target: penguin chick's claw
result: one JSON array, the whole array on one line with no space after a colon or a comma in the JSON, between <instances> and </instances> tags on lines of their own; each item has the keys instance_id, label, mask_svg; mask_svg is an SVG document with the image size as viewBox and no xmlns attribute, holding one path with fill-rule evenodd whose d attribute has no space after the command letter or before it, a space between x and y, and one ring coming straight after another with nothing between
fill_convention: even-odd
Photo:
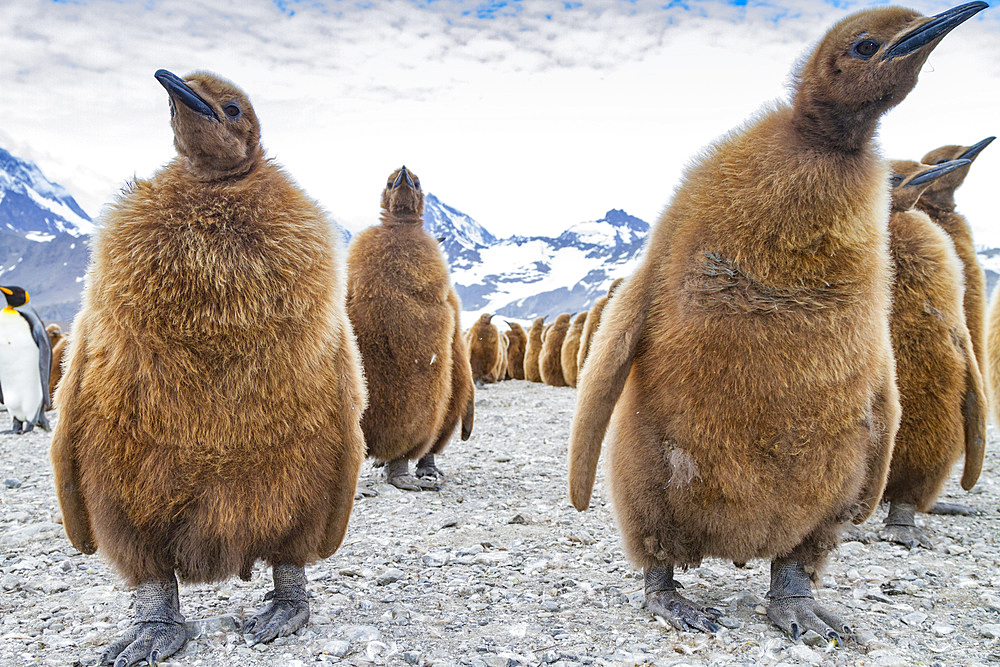
<instances>
[{"instance_id":1,"label":"penguin chick's claw","mask_svg":"<svg viewBox=\"0 0 1000 667\"><path fill-rule=\"evenodd\" d=\"M853 637L853 632L848 624L816 602L812 595L809 576L805 571L801 563L788 559L776 559L771 566L771 587L767 595L769 602L766 615L794 640L811 630L824 637L839 646L843 646L845 638Z\"/></svg>"},{"instance_id":2,"label":"penguin chick's claw","mask_svg":"<svg viewBox=\"0 0 1000 667\"><path fill-rule=\"evenodd\" d=\"M291 635L304 626L308 621L310 614L305 587L305 575L304 568L291 565L276 565L272 567L275 587L265 598L271 600L267 606L246 622L241 630L244 635L252 635L248 640L248 644L252 646L257 644L270 642L276 638Z\"/></svg>"},{"instance_id":3,"label":"penguin chick's claw","mask_svg":"<svg viewBox=\"0 0 1000 667\"><path fill-rule=\"evenodd\" d=\"M403 458L387 462L385 467L386 471L386 479L388 483L404 491L440 490L440 486L433 480L415 477L409 473L408 459Z\"/></svg>"},{"instance_id":4,"label":"penguin chick's claw","mask_svg":"<svg viewBox=\"0 0 1000 667\"><path fill-rule=\"evenodd\" d=\"M930 508L927 512L929 514L953 516L976 516L980 515L980 511L975 508L961 504L938 502Z\"/></svg>"},{"instance_id":5,"label":"penguin chick's claw","mask_svg":"<svg viewBox=\"0 0 1000 667\"><path fill-rule=\"evenodd\" d=\"M901 544L911 549L918 546L932 550L934 545L924 531L915 524L915 515L916 509L914 505L903 503L892 502L883 528L879 533L880 539Z\"/></svg>"},{"instance_id":6,"label":"penguin chick's claw","mask_svg":"<svg viewBox=\"0 0 1000 667\"><path fill-rule=\"evenodd\" d=\"M645 601L647 610L654 616L661 618L679 631L699 631L713 634L719 631L719 627L714 621L723 614L718 610L711 608L700 608L676 592L681 587L679 583L674 581L672 565L665 568L649 568L645 574Z\"/></svg>"},{"instance_id":7,"label":"penguin chick's claw","mask_svg":"<svg viewBox=\"0 0 1000 667\"><path fill-rule=\"evenodd\" d=\"M143 582L137 588L134 595L134 606L136 610L136 620L124 635L111 644L100 657L99 664L112 664L116 667L129 667L145 660L151 666L172 655L186 642L187 635L180 612L176 580L173 576L170 580Z\"/></svg>"},{"instance_id":8,"label":"penguin chick's claw","mask_svg":"<svg viewBox=\"0 0 1000 667\"><path fill-rule=\"evenodd\" d=\"M417 478L435 478L440 480L444 480L445 476L443 472L436 466L435 459L433 454L427 454L418 461L415 471Z\"/></svg>"}]
</instances>

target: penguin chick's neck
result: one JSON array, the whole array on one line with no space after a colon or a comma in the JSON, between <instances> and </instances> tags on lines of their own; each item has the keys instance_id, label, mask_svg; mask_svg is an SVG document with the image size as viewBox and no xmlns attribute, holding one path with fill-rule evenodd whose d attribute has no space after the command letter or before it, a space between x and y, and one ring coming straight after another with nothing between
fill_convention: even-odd
<instances>
[{"instance_id":1,"label":"penguin chick's neck","mask_svg":"<svg viewBox=\"0 0 1000 667\"><path fill-rule=\"evenodd\" d=\"M849 153L857 152L869 146L875 134L881 114L892 105L885 99L885 105L864 105L857 109L851 109L841 104L811 97L804 91L800 90L793 99L792 125L807 144L820 146L826 149Z\"/></svg>"},{"instance_id":2,"label":"penguin chick's neck","mask_svg":"<svg viewBox=\"0 0 1000 667\"><path fill-rule=\"evenodd\" d=\"M956 205L954 198L954 190L928 190L923 193L918 200L916 207L927 212L938 213L950 213L954 212Z\"/></svg>"},{"instance_id":3,"label":"penguin chick's neck","mask_svg":"<svg viewBox=\"0 0 1000 667\"><path fill-rule=\"evenodd\" d=\"M214 182L244 178L265 162L264 149L258 145L249 150L249 155L243 159L236 161L202 155L193 156L181 154L186 171L198 181L207 182Z\"/></svg>"},{"instance_id":4,"label":"penguin chick's neck","mask_svg":"<svg viewBox=\"0 0 1000 667\"><path fill-rule=\"evenodd\" d=\"M388 226L421 226L423 223L423 217L414 211L388 211L383 209L381 213L381 223Z\"/></svg>"}]
</instances>

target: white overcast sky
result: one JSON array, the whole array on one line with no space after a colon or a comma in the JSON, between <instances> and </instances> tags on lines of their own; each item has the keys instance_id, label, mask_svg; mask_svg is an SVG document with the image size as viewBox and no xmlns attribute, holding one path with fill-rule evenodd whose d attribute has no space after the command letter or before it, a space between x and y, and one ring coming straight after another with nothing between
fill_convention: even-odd
<instances>
[{"instance_id":1,"label":"white overcast sky","mask_svg":"<svg viewBox=\"0 0 1000 667\"><path fill-rule=\"evenodd\" d=\"M652 223L669 200L685 163L702 147L774 99L786 97L790 70L834 21L868 3L840 0L703 2L694 0L576 2L423 0L410 2L123 0L0 0L0 146L35 161L51 179L64 184L92 216L132 175L148 176L174 155L166 94L152 76L158 67L180 74L203 68L230 78L248 93L262 121L264 145L336 219L354 230L375 222L384 177L404 162L421 176L425 189L478 220L497 236L551 234L619 207ZM1000 7L992 7L948 36L927 62L916 90L883 120L880 136L885 156L917 159L929 149L948 143L970 144L1000 132ZM1000 176L1000 140L981 155L957 198L983 245L1000 246L1000 208L995 204ZM923 0L909 5L927 14L941 12L952 4Z\"/></svg>"}]
</instances>

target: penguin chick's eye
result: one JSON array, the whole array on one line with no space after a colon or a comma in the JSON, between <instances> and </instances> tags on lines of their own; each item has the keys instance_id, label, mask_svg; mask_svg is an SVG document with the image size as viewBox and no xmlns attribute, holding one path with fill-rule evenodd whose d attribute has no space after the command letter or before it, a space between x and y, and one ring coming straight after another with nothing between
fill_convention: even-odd
<instances>
[{"instance_id":1,"label":"penguin chick's eye","mask_svg":"<svg viewBox=\"0 0 1000 667\"><path fill-rule=\"evenodd\" d=\"M870 39L863 39L854 43L851 48L851 55L854 57L864 59L868 59L878 51L880 45L876 42Z\"/></svg>"},{"instance_id":2,"label":"penguin chick's eye","mask_svg":"<svg viewBox=\"0 0 1000 667\"><path fill-rule=\"evenodd\" d=\"M234 103L230 103L223 107L223 109L226 114L230 119L235 120L239 118L241 114L240 108Z\"/></svg>"},{"instance_id":3,"label":"penguin chick's eye","mask_svg":"<svg viewBox=\"0 0 1000 667\"><path fill-rule=\"evenodd\" d=\"M904 179L904 176L900 174L893 174L890 178L890 186L893 188L897 187L901 184Z\"/></svg>"},{"instance_id":4,"label":"penguin chick's eye","mask_svg":"<svg viewBox=\"0 0 1000 667\"><path fill-rule=\"evenodd\" d=\"M415 179L414 181L414 185L417 190L419 190L421 186L420 187L420 183L419 179Z\"/></svg>"}]
</instances>

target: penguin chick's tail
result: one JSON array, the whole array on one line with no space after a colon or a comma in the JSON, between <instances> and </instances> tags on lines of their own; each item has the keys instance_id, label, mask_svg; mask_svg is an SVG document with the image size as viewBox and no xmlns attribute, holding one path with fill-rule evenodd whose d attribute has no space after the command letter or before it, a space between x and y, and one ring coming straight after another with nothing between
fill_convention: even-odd
<instances>
[{"instance_id":1,"label":"penguin chick's tail","mask_svg":"<svg viewBox=\"0 0 1000 667\"><path fill-rule=\"evenodd\" d=\"M569 454L569 490L571 502L579 512L588 509L603 440L612 414L628 377L652 296L647 275L652 272L650 267L644 265L629 281L622 285L615 299L608 304L603 314L600 326L594 336L586 364L578 380L578 399L571 432Z\"/></svg>"}]
</instances>

